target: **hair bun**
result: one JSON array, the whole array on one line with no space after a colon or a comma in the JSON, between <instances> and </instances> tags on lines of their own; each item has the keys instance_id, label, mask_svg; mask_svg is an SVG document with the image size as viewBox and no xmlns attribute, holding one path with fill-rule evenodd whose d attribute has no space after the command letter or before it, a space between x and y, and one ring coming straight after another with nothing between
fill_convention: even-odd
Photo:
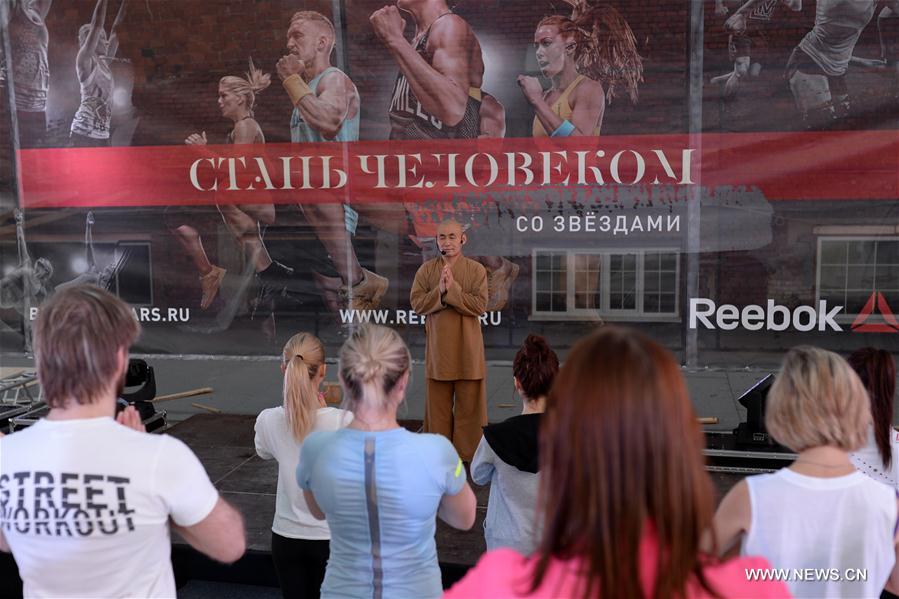
<instances>
[{"instance_id":1,"label":"hair bun","mask_svg":"<svg viewBox=\"0 0 899 599\"><path fill-rule=\"evenodd\" d=\"M524 342L524 346L528 354L535 354L543 356L547 355L551 350L545 338L539 335L533 334L529 334Z\"/></svg>"},{"instance_id":2,"label":"hair bun","mask_svg":"<svg viewBox=\"0 0 899 599\"><path fill-rule=\"evenodd\" d=\"M361 361L359 365L360 376L361 380L367 382L379 379L384 374L384 365L372 355Z\"/></svg>"}]
</instances>

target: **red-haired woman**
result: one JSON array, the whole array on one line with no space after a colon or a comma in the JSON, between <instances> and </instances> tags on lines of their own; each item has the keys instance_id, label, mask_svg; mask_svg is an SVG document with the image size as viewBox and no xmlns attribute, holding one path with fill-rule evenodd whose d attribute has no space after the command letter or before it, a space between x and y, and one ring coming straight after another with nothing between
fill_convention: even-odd
<instances>
[{"instance_id":1,"label":"red-haired woman","mask_svg":"<svg viewBox=\"0 0 899 599\"><path fill-rule=\"evenodd\" d=\"M889 351L867 347L855 351L848 358L849 364L859 377L867 390L869 398L873 423L865 446L850 454L850 459L858 470L878 481L899 489L899 464L896 440L897 434L892 427L894 409L893 402L896 384L895 361Z\"/></svg>"},{"instance_id":2,"label":"red-haired woman","mask_svg":"<svg viewBox=\"0 0 899 599\"><path fill-rule=\"evenodd\" d=\"M747 581L746 569L769 567L765 559L745 558L723 564L699 551L702 536L712 523L713 503L712 483L704 469L702 453L704 442L680 369L670 353L643 335L616 327L604 327L575 345L550 390L541 431L539 514L544 530L536 551L529 559L507 548L490 552L445 596L452 598L503 597L604 597L758 597L789 596L783 583Z\"/></svg>"},{"instance_id":3,"label":"red-haired woman","mask_svg":"<svg viewBox=\"0 0 899 599\"><path fill-rule=\"evenodd\" d=\"M539 449L538 433L547 395L559 368L559 359L544 338L538 335L529 335L513 360L513 384L522 401L522 413L499 423L484 427L484 432L471 463L471 476L474 483L480 485L491 484L484 529L487 551L502 547L509 547L527 556L532 552L539 537L539 527L535 518L536 498L538 489Z\"/></svg>"},{"instance_id":4,"label":"red-haired woman","mask_svg":"<svg viewBox=\"0 0 899 599\"><path fill-rule=\"evenodd\" d=\"M610 102L622 88L632 102L636 102L643 71L642 60L637 50L635 37L629 25L614 7L604 4L589 7L585 0L565 0L574 6L571 16L554 15L543 19L538 25L534 38L537 62L543 76L551 81L551 87L545 93L540 82L536 77L522 75L517 78L522 92L535 110L533 137L600 136L606 101Z\"/></svg>"}]
</instances>

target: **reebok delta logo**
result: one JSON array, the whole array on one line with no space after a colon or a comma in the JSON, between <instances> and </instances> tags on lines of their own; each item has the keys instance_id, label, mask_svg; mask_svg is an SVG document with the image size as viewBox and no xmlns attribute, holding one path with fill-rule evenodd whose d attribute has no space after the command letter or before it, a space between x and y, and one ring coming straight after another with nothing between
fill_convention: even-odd
<instances>
[{"instance_id":1,"label":"reebok delta logo","mask_svg":"<svg viewBox=\"0 0 899 599\"><path fill-rule=\"evenodd\" d=\"M874 292L869 298L851 326L854 332L899 333L899 324L881 292ZM884 322L880 323L869 323L867 322L874 314L875 305Z\"/></svg>"},{"instance_id":2,"label":"reebok delta logo","mask_svg":"<svg viewBox=\"0 0 899 599\"><path fill-rule=\"evenodd\" d=\"M836 322L836 318L845 306L828 306L827 300L819 300L817 306L799 306L793 309L778 304L769 298L765 306L754 304L748 305L740 309L731 304L717 305L713 300L706 298L691 298L689 305L689 329L695 329L701 326L707 329L735 330L739 328L751 331L765 330L770 331L783 331L792 329L803 332L814 331L844 331L843 327ZM899 333L899 324L882 293L874 291L851 325L852 332L865 333ZM868 322L879 315L881 322Z\"/></svg>"}]
</instances>

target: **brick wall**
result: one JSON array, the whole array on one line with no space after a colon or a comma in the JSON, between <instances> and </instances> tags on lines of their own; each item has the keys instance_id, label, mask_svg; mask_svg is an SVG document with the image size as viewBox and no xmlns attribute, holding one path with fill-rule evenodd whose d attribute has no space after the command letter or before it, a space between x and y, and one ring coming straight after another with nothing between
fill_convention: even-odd
<instances>
[{"instance_id":1,"label":"brick wall","mask_svg":"<svg viewBox=\"0 0 899 599\"><path fill-rule=\"evenodd\" d=\"M332 0L130 0L128 16L120 30L120 56L131 61L135 77L134 102L142 119L132 142L140 145L181 143L190 132L206 130L212 140L223 141L230 124L220 118L216 105L216 83L222 75L244 73L249 56L270 73L283 52L288 19L295 10L312 9L331 15ZM662 0L650 3L608 0L619 8L633 29L647 68L639 102L635 107L624 98L617 99L606 111L604 134L677 132L686 129L687 28L689 0ZM532 38L538 20L565 7L564 2L544 0L458 0L454 9L472 25L482 44L486 63L485 87L506 106L510 136L529 135L532 113L514 81L520 73L534 73ZM757 41L757 56L767 64L766 79L745 107L709 104L704 111L708 129L752 129L788 126L795 120L788 92L778 79L790 51L813 24L815 4L808 2L798 14L780 7ZM363 99L362 139L381 139L387 136L387 105L398 68L374 35L367 18L388 0L342 0L345 44L336 51L343 54ZM47 20L51 35L50 60L52 81L49 116L56 143L63 144L80 97L74 68L77 29L91 18L94 0L69 0L55 3ZM256 113L269 141L287 141L290 106L276 79L272 88L258 96ZM705 72L710 76L730 71L723 18L713 15L713 0L705 0ZM869 26L863 34L856 54L877 56L876 26ZM119 4L111 0L106 24L111 24ZM708 88L706 97L715 102L719 90ZM788 113L775 122L772 114ZM413 35L411 22L406 35Z\"/></svg>"},{"instance_id":2,"label":"brick wall","mask_svg":"<svg viewBox=\"0 0 899 599\"><path fill-rule=\"evenodd\" d=\"M269 73L283 53L289 16L296 10L311 9L331 15L331 1L243 0L132 0L121 31L119 56L132 62L136 81L132 99L142 119L132 143L143 145L180 143L191 131L206 130L211 139L222 140L230 125L220 117L216 105L216 81L225 74L242 74L250 57ZM604 133L678 132L685 128L685 36L688 4L680 0L636 4L620 0L616 3L633 28L646 63L646 78L637 107L621 97L607 110ZM499 98L507 108L510 135L528 135L532 114L516 85L516 76L535 70L531 43L536 25L542 17L555 13L552 2L526 0L462 0L455 10L469 21L482 43L486 62L485 89ZM386 0L345 0L345 47L336 49L346 57L349 71L363 98L363 139L383 139L387 133L387 105L397 71L396 64L372 33L368 18ZM74 69L77 29L91 18L93 0L71 0L55 4L48 18L51 40L50 56L52 83L49 116L62 143L80 95ZM258 96L256 115L269 141L287 141L290 107L276 77L273 87ZM111 0L106 25L111 23L119 4ZM411 22L406 34L412 35Z\"/></svg>"}]
</instances>

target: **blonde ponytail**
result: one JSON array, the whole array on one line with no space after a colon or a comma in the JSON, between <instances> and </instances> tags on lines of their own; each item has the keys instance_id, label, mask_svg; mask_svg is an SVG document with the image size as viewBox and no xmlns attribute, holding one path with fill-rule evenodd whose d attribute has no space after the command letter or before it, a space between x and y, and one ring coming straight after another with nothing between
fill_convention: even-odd
<instances>
[{"instance_id":1,"label":"blonde ponytail","mask_svg":"<svg viewBox=\"0 0 899 599\"><path fill-rule=\"evenodd\" d=\"M254 93L258 93L268 88L271 82L271 75L264 73L254 65L252 58L249 58L249 70L246 74L246 80Z\"/></svg>"},{"instance_id":2,"label":"blonde ponytail","mask_svg":"<svg viewBox=\"0 0 899 599\"><path fill-rule=\"evenodd\" d=\"M256 94L266 89L271 84L271 76L256 68L251 58L249 61L249 70L246 74L246 78L231 75L220 78L220 83L225 89L237 95L244 97L247 109L252 117L255 103Z\"/></svg>"},{"instance_id":3,"label":"blonde ponytail","mask_svg":"<svg viewBox=\"0 0 899 599\"><path fill-rule=\"evenodd\" d=\"M320 406L318 389L313 382L324 362L324 347L319 339L308 333L297 333L285 345L282 358L284 366L283 403L288 426L294 438L301 442L314 426L316 412Z\"/></svg>"}]
</instances>

